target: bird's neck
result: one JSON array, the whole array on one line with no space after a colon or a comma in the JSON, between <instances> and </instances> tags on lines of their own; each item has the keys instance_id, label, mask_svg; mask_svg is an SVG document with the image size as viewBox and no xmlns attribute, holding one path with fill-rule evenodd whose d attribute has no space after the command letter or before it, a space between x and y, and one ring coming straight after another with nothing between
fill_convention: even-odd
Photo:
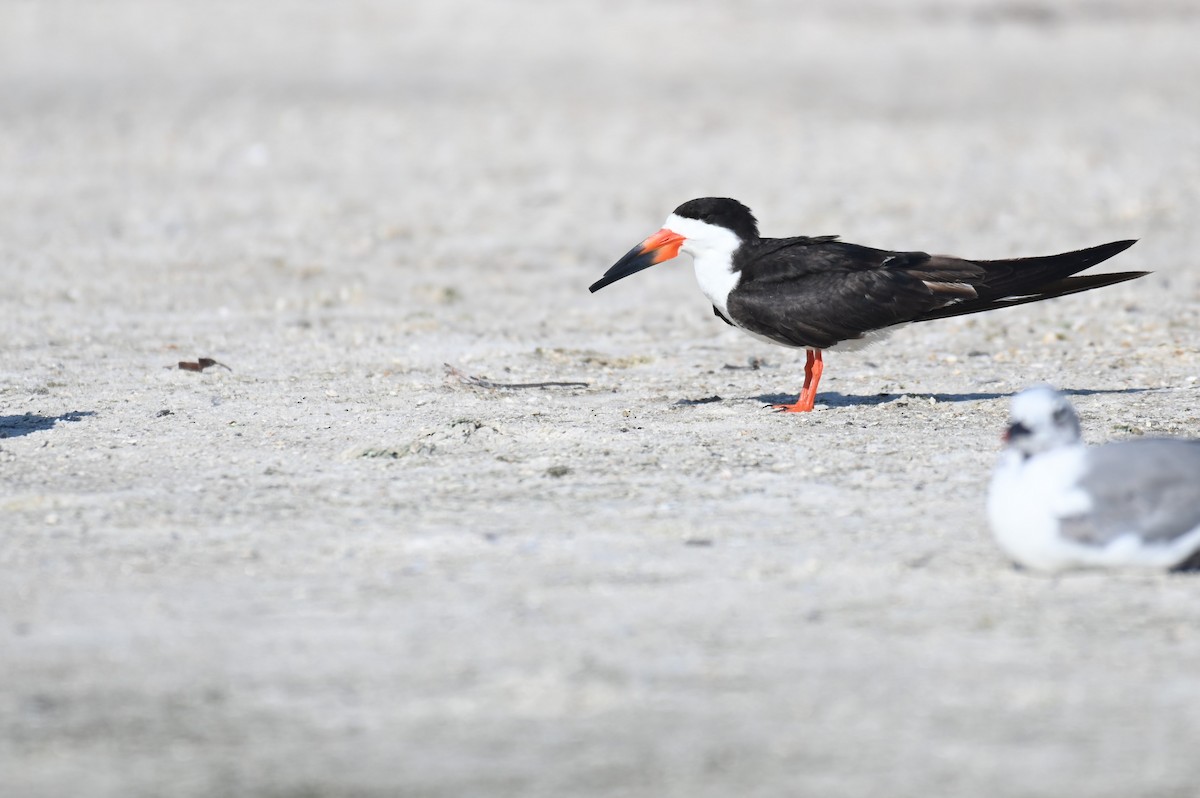
<instances>
[{"instance_id":1,"label":"bird's neck","mask_svg":"<svg viewBox=\"0 0 1200 798\"><path fill-rule=\"evenodd\" d=\"M701 291L715 307L728 317L727 308L729 294L736 288L740 279L740 272L735 268L732 253L724 253L709 251L693 255L695 276Z\"/></svg>"}]
</instances>

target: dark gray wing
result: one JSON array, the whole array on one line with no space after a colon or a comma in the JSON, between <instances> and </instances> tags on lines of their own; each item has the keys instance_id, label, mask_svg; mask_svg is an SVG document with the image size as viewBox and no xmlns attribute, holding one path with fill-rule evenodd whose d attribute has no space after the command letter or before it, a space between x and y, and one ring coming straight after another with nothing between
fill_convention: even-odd
<instances>
[{"instance_id":1,"label":"dark gray wing","mask_svg":"<svg viewBox=\"0 0 1200 798\"><path fill-rule=\"evenodd\" d=\"M839 342L862 337L864 333L913 320L934 309L978 296L972 284L984 277L984 269L974 262L919 252L891 252L838 241L834 237L762 239L748 253L739 251L736 263L743 277L727 299L728 312L746 329L792 346L827 348Z\"/></svg>"},{"instance_id":2,"label":"dark gray wing","mask_svg":"<svg viewBox=\"0 0 1200 798\"><path fill-rule=\"evenodd\" d=\"M1092 509L1086 514L1062 519L1062 535L1086 544L1104 545L1124 534L1134 532L1148 542L1168 543L1200 526L1200 441L1177 439L1148 439L1112 443L1088 450L1088 467L1078 485L1092 499Z\"/></svg>"},{"instance_id":3,"label":"dark gray wing","mask_svg":"<svg viewBox=\"0 0 1200 798\"><path fill-rule=\"evenodd\" d=\"M1044 300L1090 290L1145 276L1149 272L1128 272L1072 277L1077 273L1100 263L1127 249L1136 242L1132 240L1123 240L1075 251L1046 256L993 260L973 261L983 269L983 277L972 282L978 296L971 300L944 306L922 316L921 321L952 317Z\"/></svg>"},{"instance_id":4,"label":"dark gray wing","mask_svg":"<svg viewBox=\"0 0 1200 798\"><path fill-rule=\"evenodd\" d=\"M731 292L728 301L729 312L746 329L786 344L824 349L846 340L861 337L863 333L905 321L934 304L932 291L917 279L886 277L871 271L849 274L814 274L786 283L754 283Z\"/></svg>"},{"instance_id":5,"label":"dark gray wing","mask_svg":"<svg viewBox=\"0 0 1200 798\"><path fill-rule=\"evenodd\" d=\"M945 262L932 259L923 253L905 253L896 255L874 268L836 269L794 274L782 279L759 279L739 285L728 297L728 311L746 329L790 345L824 349L843 341L859 338L865 333L912 320L933 309L975 294L969 285L961 281L962 270L950 272L938 266ZM969 262L959 262L969 269Z\"/></svg>"}]
</instances>

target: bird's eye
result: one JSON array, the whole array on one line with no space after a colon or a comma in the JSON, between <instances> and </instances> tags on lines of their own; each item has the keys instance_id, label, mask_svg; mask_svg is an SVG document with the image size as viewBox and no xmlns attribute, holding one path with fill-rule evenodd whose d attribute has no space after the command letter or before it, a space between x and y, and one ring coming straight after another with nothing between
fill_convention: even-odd
<instances>
[{"instance_id":1,"label":"bird's eye","mask_svg":"<svg viewBox=\"0 0 1200 798\"><path fill-rule=\"evenodd\" d=\"M1053 421L1057 424L1064 424L1069 420L1070 412L1067 407L1060 407L1053 412Z\"/></svg>"}]
</instances>

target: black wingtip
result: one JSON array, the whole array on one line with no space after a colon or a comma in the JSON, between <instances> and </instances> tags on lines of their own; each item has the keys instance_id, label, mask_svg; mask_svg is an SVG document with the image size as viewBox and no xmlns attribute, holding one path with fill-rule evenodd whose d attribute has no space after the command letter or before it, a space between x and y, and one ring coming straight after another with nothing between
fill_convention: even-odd
<instances>
[{"instance_id":1,"label":"black wingtip","mask_svg":"<svg viewBox=\"0 0 1200 798\"><path fill-rule=\"evenodd\" d=\"M1065 296L1117 284L1146 276L1152 273L1147 271L1136 271L1134 272L1118 272L1072 276L1048 283L1039 286L1035 294L1025 297L1016 298L1009 304L1019 304L1030 301L1038 301Z\"/></svg>"},{"instance_id":2,"label":"black wingtip","mask_svg":"<svg viewBox=\"0 0 1200 798\"><path fill-rule=\"evenodd\" d=\"M1138 242L1138 239L1129 239L1112 242L1095 247L1090 249L1103 256L1099 260L1105 260L1128 249Z\"/></svg>"},{"instance_id":3,"label":"black wingtip","mask_svg":"<svg viewBox=\"0 0 1200 798\"><path fill-rule=\"evenodd\" d=\"M987 298L992 299L1037 293L1043 285L1069 277L1104 262L1131 247L1137 240L1127 239L1052 255L993 260L974 260L989 273L983 284L985 291L981 291L981 299L986 292Z\"/></svg>"},{"instance_id":4,"label":"black wingtip","mask_svg":"<svg viewBox=\"0 0 1200 798\"><path fill-rule=\"evenodd\" d=\"M1136 238L1111 242L1079 250L1059 256L1050 256L1047 260L1055 257L1065 263L1073 262L1072 273L1094 266L1109 259L1133 246L1137 242ZM1038 258L1028 260L1043 260Z\"/></svg>"},{"instance_id":5,"label":"black wingtip","mask_svg":"<svg viewBox=\"0 0 1200 798\"><path fill-rule=\"evenodd\" d=\"M1135 271L1066 277L1049 283L1042 284L1033 292L1023 295L1012 295L988 298L946 305L923 315L915 320L922 321L946 318L1009 307L1056 298L1117 284L1146 276L1152 273L1148 271Z\"/></svg>"}]
</instances>

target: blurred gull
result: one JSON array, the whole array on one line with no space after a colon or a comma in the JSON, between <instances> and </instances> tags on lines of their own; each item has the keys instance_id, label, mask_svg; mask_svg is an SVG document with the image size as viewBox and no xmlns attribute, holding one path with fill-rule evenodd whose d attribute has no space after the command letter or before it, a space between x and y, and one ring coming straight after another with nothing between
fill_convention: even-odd
<instances>
[{"instance_id":1,"label":"blurred gull","mask_svg":"<svg viewBox=\"0 0 1200 798\"><path fill-rule=\"evenodd\" d=\"M1074 568L1129 567L1187 570L1200 569L1200 441L1177 439L1145 439L1114 442L1090 448L1081 441L1078 415L1068 400L1049 386L1036 386L1017 394L1012 400L1010 425L1004 437L1007 447L995 469L989 492L988 513L994 535L1001 548L1018 564L1034 569L1054 572Z\"/></svg>"}]
</instances>

